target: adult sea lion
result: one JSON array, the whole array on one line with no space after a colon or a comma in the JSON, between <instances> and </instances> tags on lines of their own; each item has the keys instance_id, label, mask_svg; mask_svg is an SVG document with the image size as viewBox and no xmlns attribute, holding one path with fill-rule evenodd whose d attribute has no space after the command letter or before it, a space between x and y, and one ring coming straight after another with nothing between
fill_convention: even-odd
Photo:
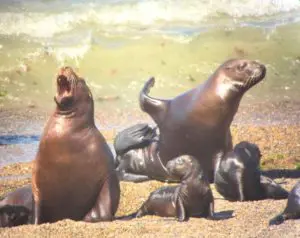
<instances>
[{"instance_id":1,"label":"adult sea lion","mask_svg":"<svg viewBox=\"0 0 300 238\"><path fill-rule=\"evenodd\" d=\"M62 68L57 77L57 93L54 99L56 103L56 108L46 125L41 139L36 157L34 162L32 180L32 185L35 204L34 209L34 223L37 224L48 222L55 222L65 218L92 222L101 221L109 221L113 219L118 206L120 193L119 181L115 172L114 167L113 156L104 138L95 126L94 117L94 107L92 95L83 78L78 77L69 66Z\"/></svg>"},{"instance_id":2,"label":"adult sea lion","mask_svg":"<svg viewBox=\"0 0 300 238\"><path fill-rule=\"evenodd\" d=\"M28 185L17 189L7 194L0 202L0 227L9 227L27 224L31 223L32 219L33 198L32 194L32 190L30 185Z\"/></svg>"},{"instance_id":3,"label":"adult sea lion","mask_svg":"<svg viewBox=\"0 0 300 238\"><path fill-rule=\"evenodd\" d=\"M278 225L282 223L286 220L291 219L300 219L300 181L298 181L289 194L288 198L287 205L283 212L277 216L270 220L269 225Z\"/></svg>"},{"instance_id":4,"label":"adult sea lion","mask_svg":"<svg viewBox=\"0 0 300 238\"><path fill-rule=\"evenodd\" d=\"M264 65L257 62L244 59L233 59L225 62L202 84L172 99L160 99L154 98L148 95L150 88L154 85L155 79L151 77L145 84L140 94L140 106L142 110L150 115L158 126L160 133L158 148L162 163L165 164L171 159L184 154L195 156L212 181L213 173L214 161L217 154L221 152L225 153L232 150L232 141L230 131L230 126L238 107L244 93L263 79L266 73L266 69Z\"/></svg>"},{"instance_id":5,"label":"adult sea lion","mask_svg":"<svg viewBox=\"0 0 300 238\"><path fill-rule=\"evenodd\" d=\"M116 153L116 160L118 161L118 165L116 169L119 179L125 181L137 182L141 182L153 179L164 181L172 181L174 180L178 182L179 178L175 178L170 174L165 166L161 161L158 151L158 134L156 129L145 123L139 123L128 128L118 133L114 141L114 146Z\"/></svg>"},{"instance_id":6,"label":"adult sea lion","mask_svg":"<svg viewBox=\"0 0 300 238\"><path fill-rule=\"evenodd\" d=\"M214 181L217 191L226 199L232 201L239 201L258 200L270 198L275 199L283 199L288 197L288 192L268 177L262 176L259 167L261 152L257 145L244 141L237 144L231 152L227 152L225 155L221 154L217 156L215 171Z\"/></svg>"},{"instance_id":7,"label":"adult sea lion","mask_svg":"<svg viewBox=\"0 0 300 238\"><path fill-rule=\"evenodd\" d=\"M214 202L212 192L209 184L197 160L190 156L182 156L172 160L167 163L166 167L169 173L181 179L180 185L174 186L163 187L151 193L148 199L143 204L134 216L141 217L147 215L156 215L164 217L177 217L178 221L184 221L191 217L213 217L214 213Z\"/></svg>"}]
</instances>

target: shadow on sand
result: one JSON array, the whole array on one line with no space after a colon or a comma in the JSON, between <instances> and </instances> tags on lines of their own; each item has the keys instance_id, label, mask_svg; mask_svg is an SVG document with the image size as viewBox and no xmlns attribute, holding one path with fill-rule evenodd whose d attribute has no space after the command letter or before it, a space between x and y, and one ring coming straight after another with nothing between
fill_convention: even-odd
<instances>
[{"instance_id":1,"label":"shadow on sand","mask_svg":"<svg viewBox=\"0 0 300 238\"><path fill-rule=\"evenodd\" d=\"M298 169L274 169L272 170L262 170L261 173L263 175L273 179L278 178L300 178L300 170Z\"/></svg>"},{"instance_id":2,"label":"shadow on sand","mask_svg":"<svg viewBox=\"0 0 300 238\"><path fill-rule=\"evenodd\" d=\"M5 145L22 144L29 144L38 142L40 140L40 136L36 135L0 135L0 146Z\"/></svg>"}]
</instances>

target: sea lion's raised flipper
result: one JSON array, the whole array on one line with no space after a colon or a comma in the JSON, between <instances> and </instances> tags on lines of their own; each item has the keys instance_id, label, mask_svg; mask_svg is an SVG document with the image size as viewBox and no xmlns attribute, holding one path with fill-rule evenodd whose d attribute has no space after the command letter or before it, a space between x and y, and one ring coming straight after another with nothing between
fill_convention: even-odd
<instances>
[{"instance_id":1,"label":"sea lion's raised flipper","mask_svg":"<svg viewBox=\"0 0 300 238\"><path fill-rule=\"evenodd\" d=\"M123 154L132 149L142 148L147 146L151 143L155 136L157 136L156 131L156 129L151 127L146 123L140 123L125 129L117 134L114 140L114 147L117 155Z\"/></svg>"},{"instance_id":2,"label":"sea lion's raised flipper","mask_svg":"<svg viewBox=\"0 0 300 238\"><path fill-rule=\"evenodd\" d=\"M150 92L150 88L154 86L155 82L155 78L151 77L145 84L141 92L140 93L140 99L139 97L140 102L140 106L143 111L149 114L158 125L161 123L164 118L167 108L169 101L170 100L157 99L149 96L148 93Z\"/></svg>"},{"instance_id":3,"label":"sea lion's raised flipper","mask_svg":"<svg viewBox=\"0 0 300 238\"><path fill-rule=\"evenodd\" d=\"M289 193L283 188L281 186L271 179L267 177L261 175L260 178L260 182L264 192L266 198L277 199L284 199L288 198Z\"/></svg>"}]
</instances>

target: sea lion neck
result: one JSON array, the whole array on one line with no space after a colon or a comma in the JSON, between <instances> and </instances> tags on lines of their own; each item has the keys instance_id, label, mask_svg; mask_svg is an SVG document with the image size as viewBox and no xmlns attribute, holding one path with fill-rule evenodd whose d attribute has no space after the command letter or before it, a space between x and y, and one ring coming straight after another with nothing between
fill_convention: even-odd
<instances>
[{"instance_id":1,"label":"sea lion neck","mask_svg":"<svg viewBox=\"0 0 300 238\"><path fill-rule=\"evenodd\" d=\"M89 127L94 126L95 126L94 117L94 110L93 103L90 105L86 105L83 103L77 103L79 104L66 111L64 110L60 110L57 106L53 114L53 119L60 123L62 123L63 120L65 125L70 125L70 127L74 128L89 125Z\"/></svg>"}]
</instances>

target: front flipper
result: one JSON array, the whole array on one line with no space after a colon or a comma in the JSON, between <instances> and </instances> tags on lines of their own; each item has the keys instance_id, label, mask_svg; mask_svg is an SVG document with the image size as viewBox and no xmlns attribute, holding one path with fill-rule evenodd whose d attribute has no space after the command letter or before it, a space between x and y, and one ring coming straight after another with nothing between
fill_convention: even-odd
<instances>
[{"instance_id":1,"label":"front flipper","mask_svg":"<svg viewBox=\"0 0 300 238\"><path fill-rule=\"evenodd\" d=\"M176 212L177 220L180 222L186 221L187 220L187 216L183 203L182 199L178 196L176 203Z\"/></svg>"},{"instance_id":2,"label":"front flipper","mask_svg":"<svg viewBox=\"0 0 300 238\"><path fill-rule=\"evenodd\" d=\"M117 134L114 140L114 147L117 155L119 155L123 154L132 149L141 148L145 147L150 144L157 135L156 133L156 129L149 126L148 124L144 123L140 123L125 129Z\"/></svg>"},{"instance_id":3,"label":"front flipper","mask_svg":"<svg viewBox=\"0 0 300 238\"><path fill-rule=\"evenodd\" d=\"M139 100L140 104L140 108L145 112L149 114L158 125L162 122L165 116L169 102L169 100L157 99L149 96L148 93L150 92L150 88L154 86L155 82L155 78L151 77L145 84L142 90L141 89Z\"/></svg>"},{"instance_id":4,"label":"front flipper","mask_svg":"<svg viewBox=\"0 0 300 238\"><path fill-rule=\"evenodd\" d=\"M107 179L102 186L97 198L96 203L94 206L88 213L84 218L83 221L88 222L110 221L114 220L114 215L117 210L119 204L120 192L119 182L116 176L111 176L110 179Z\"/></svg>"},{"instance_id":5,"label":"front flipper","mask_svg":"<svg viewBox=\"0 0 300 238\"><path fill-rule=\"evenodd\" d=\"M286 220L288 219L288 215L287 217L283 212L282 214L280 214L269 221L269 225L271 226L272 225L277 225L281 224Z\"/></svg>"},{"instance_id":6,"label":"front flipper","mask_svg":"<svg viewBox=\"0 0 300 238\"><path fill-rule=\"evenodd\" d=\"M139 210L138 210L136 214L136 218L139 218L146 215L151 215L154 213L150 213L148 210L148 200L150 199L147 199L142 205Z\"/></svg>"},{"instance_id":7,"label":"front flipper","mask_svg":"<svg viewBox=\"0 0 300 238\"><path fill-rule=\"evenodd\" d=\"M236 172L236 177L235 175L237 186L238 200L241 201L245 201L245 199L243 187L243 170L241 169L237 169Z\"/></svg>"},{"instance_id":8,"label":"front flipper","mask_svg":"<svg viewBox=\"0 0 300 238\"><path fill-rule=\"evenodd\" d=\"M271 179L267 177L261 175L260 178L260 182L263 189L265 198L278 199L284 199L288 198L289 193L283 188L281 186Z\"/></svg>"}]
</instances>

